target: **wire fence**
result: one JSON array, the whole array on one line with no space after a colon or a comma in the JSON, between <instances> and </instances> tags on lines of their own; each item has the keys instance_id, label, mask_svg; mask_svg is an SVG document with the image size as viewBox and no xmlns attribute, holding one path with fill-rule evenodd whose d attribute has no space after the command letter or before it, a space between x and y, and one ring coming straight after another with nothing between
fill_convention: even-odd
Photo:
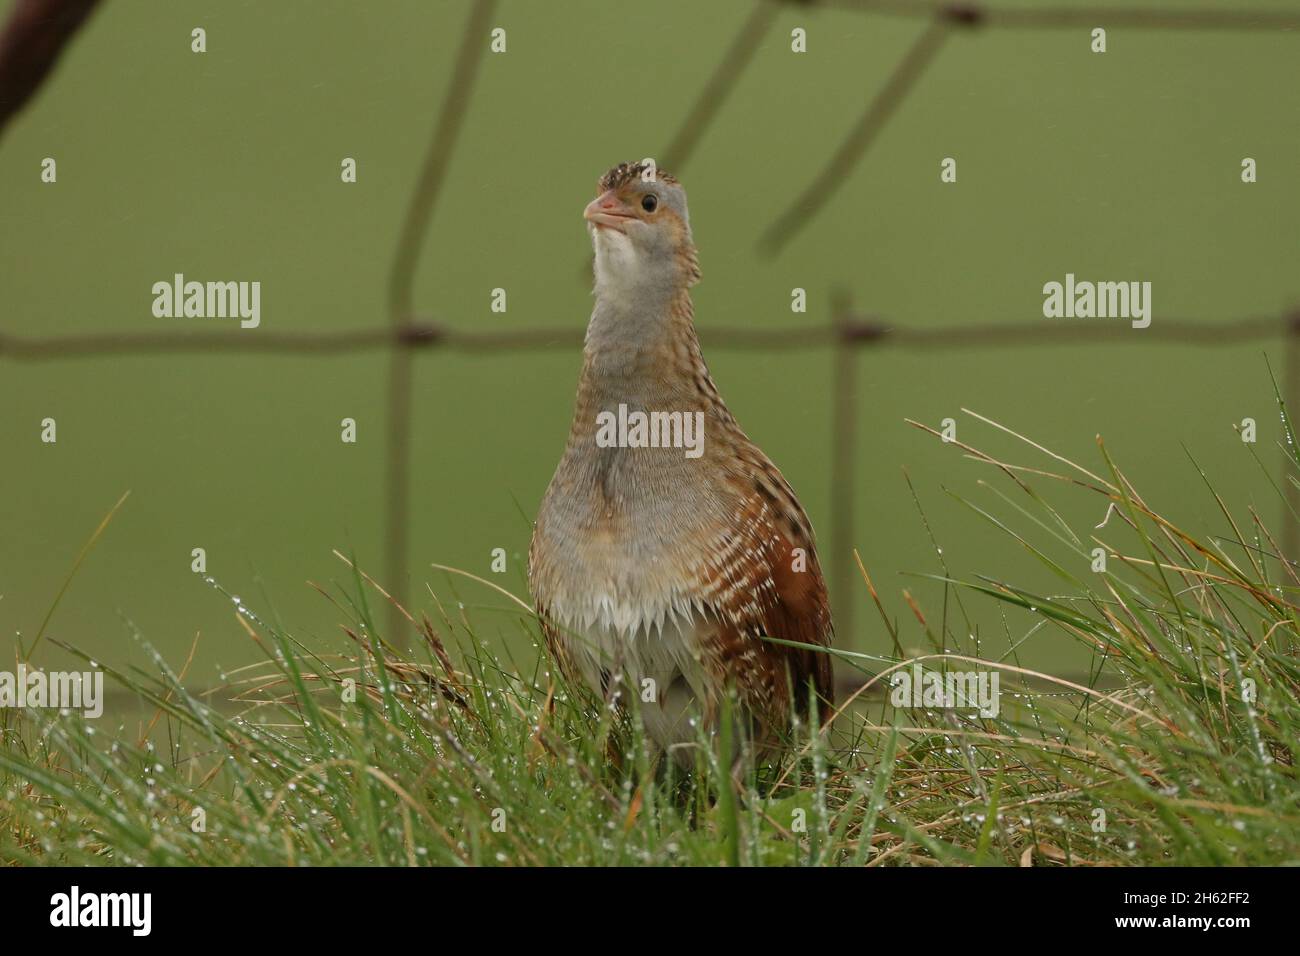
<instances>
[{"instance_id":1,"label":"wire fence","mask_svg":"<svg viewBox=\"0 0 1300 956\"><path fill-rule=\"evenodd\" d=\"M467 111L499 0L473 0L422 169L407 206L390 273L387 326L327 333L291 333L223 331L124 333L27 337L0 332L0 359L27 362L131 356L226 353L317 356L387 351L385 573L390 592L404 604L409 586L410 444L413 362L416 352L432 350L494 355L580 348L584 331L574 327L487 332L462 330L418 313L412 300L413 278ZM687 163L763 41L782 7L823 7L924 20L925 25L826 164L759 240L760 252L773 255L810 222L860 162L906 96L935 61L952 32L990 28L1068 28L1097 25L1152 29L1300 31L1300 11L1049 8L929 3L922 0L756 0L662 157L661 167L679 172ZM856 396L859 352L894 348L921 351L1060 346L1122 340L1126 346L1165 344L1212 347L1282 339L1286 346L1284 388L1289 407L1300 410L1300 313L1209 322L1189 322L1170 317L1137 333L1110 325L983 323L920 329L900 326L856 310L850 302L838 296L826 324L765 330L709 327L700 331L703 344L710 348L779 352L794 349L830 349L833 355L829 392L832 442L829 567L832 593L845 596L851 589L858 425ZM31 94L52 63L63 36L45 59L23 67L37 74L8 76L0 54L0 125ZM1289 559L1297 556L1297 521L1285 520L1283 549ZM852 634L853 601L839 601L836 630ZM397 641L406 631L400 613L392 608L388 632ZM1292 482L1283 481L1291 508L1300 513L1300 494Z\"/></svg>"}]
</instances>

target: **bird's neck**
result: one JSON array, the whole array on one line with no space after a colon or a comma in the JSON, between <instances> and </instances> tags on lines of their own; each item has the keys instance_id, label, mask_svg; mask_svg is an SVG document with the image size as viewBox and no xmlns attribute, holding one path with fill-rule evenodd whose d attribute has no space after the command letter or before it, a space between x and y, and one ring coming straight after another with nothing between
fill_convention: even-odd
<instances>
[{"instance_id":1,"label":"bird's neck","mask_svg":"<svg viewBox=\"0 0 1300 956\"><path fill-rule=\"evenodd\" d=\"M675 403L679 407L698 393L698 379L704 368L693 321L693 308L686 283L637 288L634 294L598 282L594 309L587 329L582 377L579 386L579 413L615 407L619 402L647 409L665 409Z\"/></svg>"}]
</instances>

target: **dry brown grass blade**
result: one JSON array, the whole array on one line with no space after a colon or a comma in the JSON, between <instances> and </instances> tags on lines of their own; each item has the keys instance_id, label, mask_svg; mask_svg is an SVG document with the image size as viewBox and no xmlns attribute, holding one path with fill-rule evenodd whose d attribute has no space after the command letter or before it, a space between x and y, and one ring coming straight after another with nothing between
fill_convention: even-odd
<instances>
[{"instance_id":1,"label":"dry brown grass blade","mask_svg":"<svg viewBox=\"0 0 1300 956\"><path fill-rule=\"evenodd\" d=\"M906 417L904 422L939 439L946 444L952 444L966 452L977 460L993 465L1001 470L1024 491L1029 492L1029 487L1015 474L1016 468L998 460L987 454L955 438L947 439L937 430L930 426ZM1062 476L1055 476L1068 480Z\"/></svg>"},{"instance_id":2,"label":"dry brown grass blade","mask_svg":"<svg viewBox=\"0 0 1300 956\"><path fill-rule=\"evenodd\" d=\"M430 565L433 569L462 576L486 586L506 597L518 605L530 616L535 616L535 609L527 603L496 583L464 570L440 564L435 563Z\"/></svg>"},{"instance_id":3,"label":"dry brown grass blade","mask_svg":"<svg viewBox=\"0 0 1300 956\"><path fill-rule=\"evenodd\" d=\"M1300 613L1300 606L1276 597L1246 581L1209 573L1192 568L1123 555L1116 555L1127 564L1154 567L1176 573L1186 578L1199 579L1221 585L1235 587L1249 593L1262 603L1266 603L1276 608L1287 608Z\"/></svg>"},{"instance_id":4,"label":"dry brown grass blade","mask_svg":"<svg viewBox=\"0 0 1300 956\"><path fill-rule=\"evenodd\" d=\"M928 627L926 619L919 605L908 590L904 589L902 593L903 599L908 605L923 628Z\"/></svg>"},{"instance_id":5,"label":"dry brown grass blade","mask_svg":"<svg viewBox=\"0 0 1300 956\"><path fill-rule=\"evenodd\" d=\"M138 739L137 746L142 747L163 714L163 708L160 704L155 710L148 725L142 732ZM200 635L197 631L188 656L177 677L177 682L182 684L194 659ZM164 704L171 700L173 688L169 686L163 697Z\"/></svg>"},{"instance_id":6,"label":"dry brown grass blade","mask_svg":"<svg viewBox=\"0 0 1300 956\"><path fill-rule=\"evenodd\" d=\"M1044 454L1072 468L1113 493L1118 495L1119 489L1109 482L1080 465L1024 436L1004 425L962 406L961 411L980 421L1021 441Z\"/></svg>"},{"instance_id":7,"label":"dry brown grass blade","mask_svg":"<svg viewBox=\"0 0 1300 956\"><path fill-rule=\"evenodd\" d=\"M903 650L895 626L890 620L871 578L856 547L853 551L854 559L885 627L890 636L893 647L898 656L903 656Z\"/></svg>"}]
</instances>

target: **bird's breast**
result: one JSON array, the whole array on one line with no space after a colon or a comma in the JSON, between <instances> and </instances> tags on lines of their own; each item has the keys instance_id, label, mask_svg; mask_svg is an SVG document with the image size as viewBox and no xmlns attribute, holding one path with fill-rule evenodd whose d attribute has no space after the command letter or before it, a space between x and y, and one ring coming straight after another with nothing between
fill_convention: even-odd
<instances>
[{"instance_id":1,"label":"bird's breast","mask_svg":"<svg viewBox=\"0 0 1300 956\"><path fill-rule=\"evenodd\" d=\"M559 625L574 628L606 627L615 635L647 634L699 619L707 611L698 577L702 558L716 547L726 519L721 495L705 481L676 481L638 470L630 461L643 451L612 450L586 459L581 467L569 472L562 466L542 503L534 535L530 575L534 598Z\"/></svg>"}]
</instances>

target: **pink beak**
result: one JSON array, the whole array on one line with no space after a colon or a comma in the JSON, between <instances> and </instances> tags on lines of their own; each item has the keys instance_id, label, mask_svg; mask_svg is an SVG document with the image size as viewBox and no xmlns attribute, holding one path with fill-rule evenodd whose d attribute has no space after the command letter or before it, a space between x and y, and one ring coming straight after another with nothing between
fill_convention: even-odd
<instances>
[{"instance_id":1,"label":"pink beak","mask_svg":"<svg viewBox=\"0 0 1300 956\"><path fill-rule=\"evenodd\" d=\"M603 227L611 228L621 232L625 231L623 227L626 222L636 217L632 214L626 211L627 208L617 196L614 191L610 189L588 204L584 210L584 219L598 228Z\"/></svg>"}]
</instances>

